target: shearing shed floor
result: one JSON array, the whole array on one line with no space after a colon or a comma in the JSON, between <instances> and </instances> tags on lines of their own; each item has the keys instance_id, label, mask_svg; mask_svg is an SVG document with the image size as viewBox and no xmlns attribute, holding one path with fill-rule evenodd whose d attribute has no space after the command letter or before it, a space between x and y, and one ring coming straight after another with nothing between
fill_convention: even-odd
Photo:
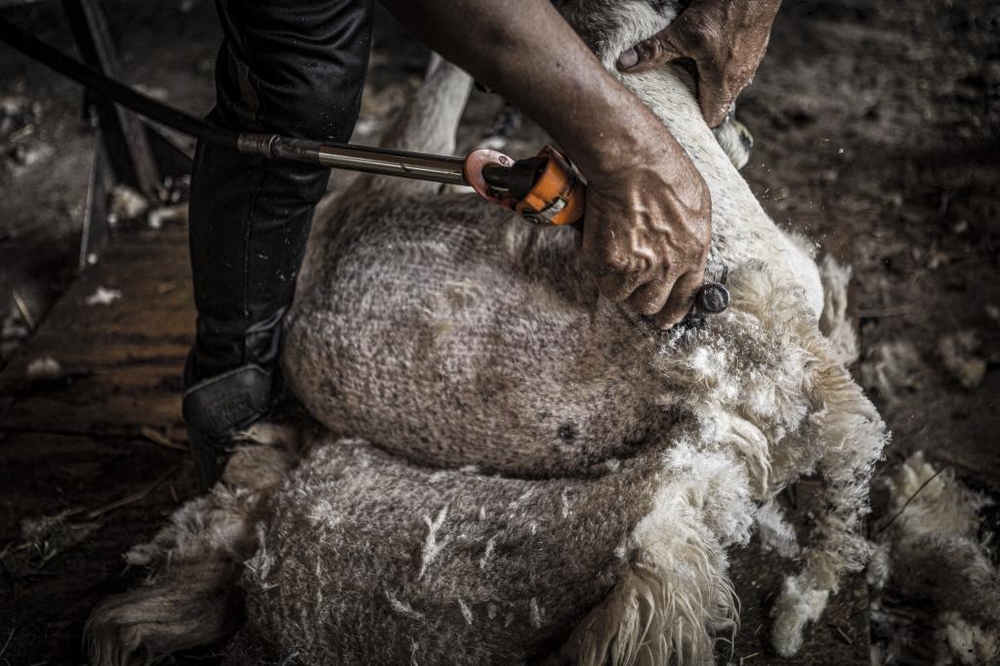
<instances>
[{"instance_id":1,"label":"shearing shed floor","mask_svg":"<svg viewBox=\"0 0 1000 666\"><path fill-rule=\"evenodd\" d=\"M854 269L853 305L858 317L862 354L857 375L877 401L895 436L879 479L886 477L914 451L986 496L1000 497L1000 409L1000 291L1000 39L1000 8L985 0L879 3L872 0L807 0L783 6L764 65L739 105L739 116L755 136L756 148L744 173L776 221L804 231ZM151 230L141 221L121 226L102 261L78 276L73 270L93 136L79 118L79 90L5 48L0 48L0 112L11 122L0 125L0 315L3 319L0 370L0 664L79 664L82 622L95 602L140 580L142 571L123 571L121 553L152 535L174 508L196 492L179 406L182 368L193 327L185 228L176 222ZM109 0L107 8L123 59L125 77L190 112L205 113L212 101L211 68L219 36L213 5L205 0L153 4ZM778 659L768 646L770 609L785 565L755 542L735 556L734 578L742 603L742 625L732 649L720 645L720 660L738 664L868 664L870 644L886 638L870 631L869 591L862 575L849 579L796 659ZM371 143L419 80L425 52L381 14L357 140ZM4 16L65 49L71 42L57 3L4 10ZM461 147L469 147L492 126L503 105L496 97L474 92L462 129ZM504 150L516 156L528 155L545 141L542 133L527 120ZM806 481L787 496L797 526L807 527L814 488ZM872 534L892 519L886 490L876 482ZM177 663L213 663L212 649L183 656ZM982 531L996 531L998 511L986 507Z\"/></svg>"}]
</instances>

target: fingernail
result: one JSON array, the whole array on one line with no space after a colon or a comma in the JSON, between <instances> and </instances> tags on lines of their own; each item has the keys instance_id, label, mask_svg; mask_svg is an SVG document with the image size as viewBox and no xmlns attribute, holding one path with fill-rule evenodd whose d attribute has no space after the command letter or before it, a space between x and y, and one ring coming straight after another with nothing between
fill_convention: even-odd
<instances>
[{"instance_id":1,"label":"fingernail","mask_svg":"<svg viewBox=\"0 0 1000 666\"><path fill-rule=\"evenodd\" d=\"M638 52L635 48L631 48L620 55L617 62L618 67L622 69L630 68L636 65L639 61L639 57Z\"/></svg>"}]
</instances>

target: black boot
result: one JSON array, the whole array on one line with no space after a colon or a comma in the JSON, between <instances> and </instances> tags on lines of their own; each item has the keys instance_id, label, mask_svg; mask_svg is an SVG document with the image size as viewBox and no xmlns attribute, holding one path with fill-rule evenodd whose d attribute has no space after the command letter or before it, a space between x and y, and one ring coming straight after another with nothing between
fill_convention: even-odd
<instances>
[{"instance_id":1,"label":"black boot","mask_svg":"<svg viewBox=\"0 0 1000 666\"><path fill-rule=\"evenodd\" d=\"M249 364L193 384L183 394L183 416L188 425L189 445L203 489L208 489L220 478L227 460L233 449L234 437L265 415L270 405L272 381L271 373L257 365ZM193 354L187 366L190 372L193 359Z\"/></svg>"}]
</instances>

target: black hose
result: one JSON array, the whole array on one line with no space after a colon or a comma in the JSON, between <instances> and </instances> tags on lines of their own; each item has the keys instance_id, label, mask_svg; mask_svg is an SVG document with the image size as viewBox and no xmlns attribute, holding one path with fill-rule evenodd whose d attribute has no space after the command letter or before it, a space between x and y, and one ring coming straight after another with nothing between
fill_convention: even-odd
<instances>
[{"instance_id":1,"label":"black hose","mask_svg":"<svg viewBox=\"0 0 1000 666\"><path fill-rule=\"evenodd\" d=\"M17 27L4 19L0 18L0 40L57 72L81 84L98 95L104 96L132 110L143 117L204 141L233 149L237 148L239 133L219 127L152 99L108 77L59 51Z\"/></svg>"}]
</instances>

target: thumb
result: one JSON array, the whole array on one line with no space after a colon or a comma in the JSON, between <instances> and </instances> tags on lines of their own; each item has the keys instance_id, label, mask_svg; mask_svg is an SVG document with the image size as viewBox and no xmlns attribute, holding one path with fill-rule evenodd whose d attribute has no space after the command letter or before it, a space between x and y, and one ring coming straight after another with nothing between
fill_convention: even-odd
<instances>
[{"instance_id":1,"label":"thumb","mask_svg":"<svg viewBox=\"0 0 1000 666\"><path fill-rule=\"evenodd\" d=\"M620 54L616 64L618 70L624 73L639 73L653 69L668 61L683 57L672 45L669 40L668 32L670 27L629 49Z\"/></svg>"}]
</instances>

